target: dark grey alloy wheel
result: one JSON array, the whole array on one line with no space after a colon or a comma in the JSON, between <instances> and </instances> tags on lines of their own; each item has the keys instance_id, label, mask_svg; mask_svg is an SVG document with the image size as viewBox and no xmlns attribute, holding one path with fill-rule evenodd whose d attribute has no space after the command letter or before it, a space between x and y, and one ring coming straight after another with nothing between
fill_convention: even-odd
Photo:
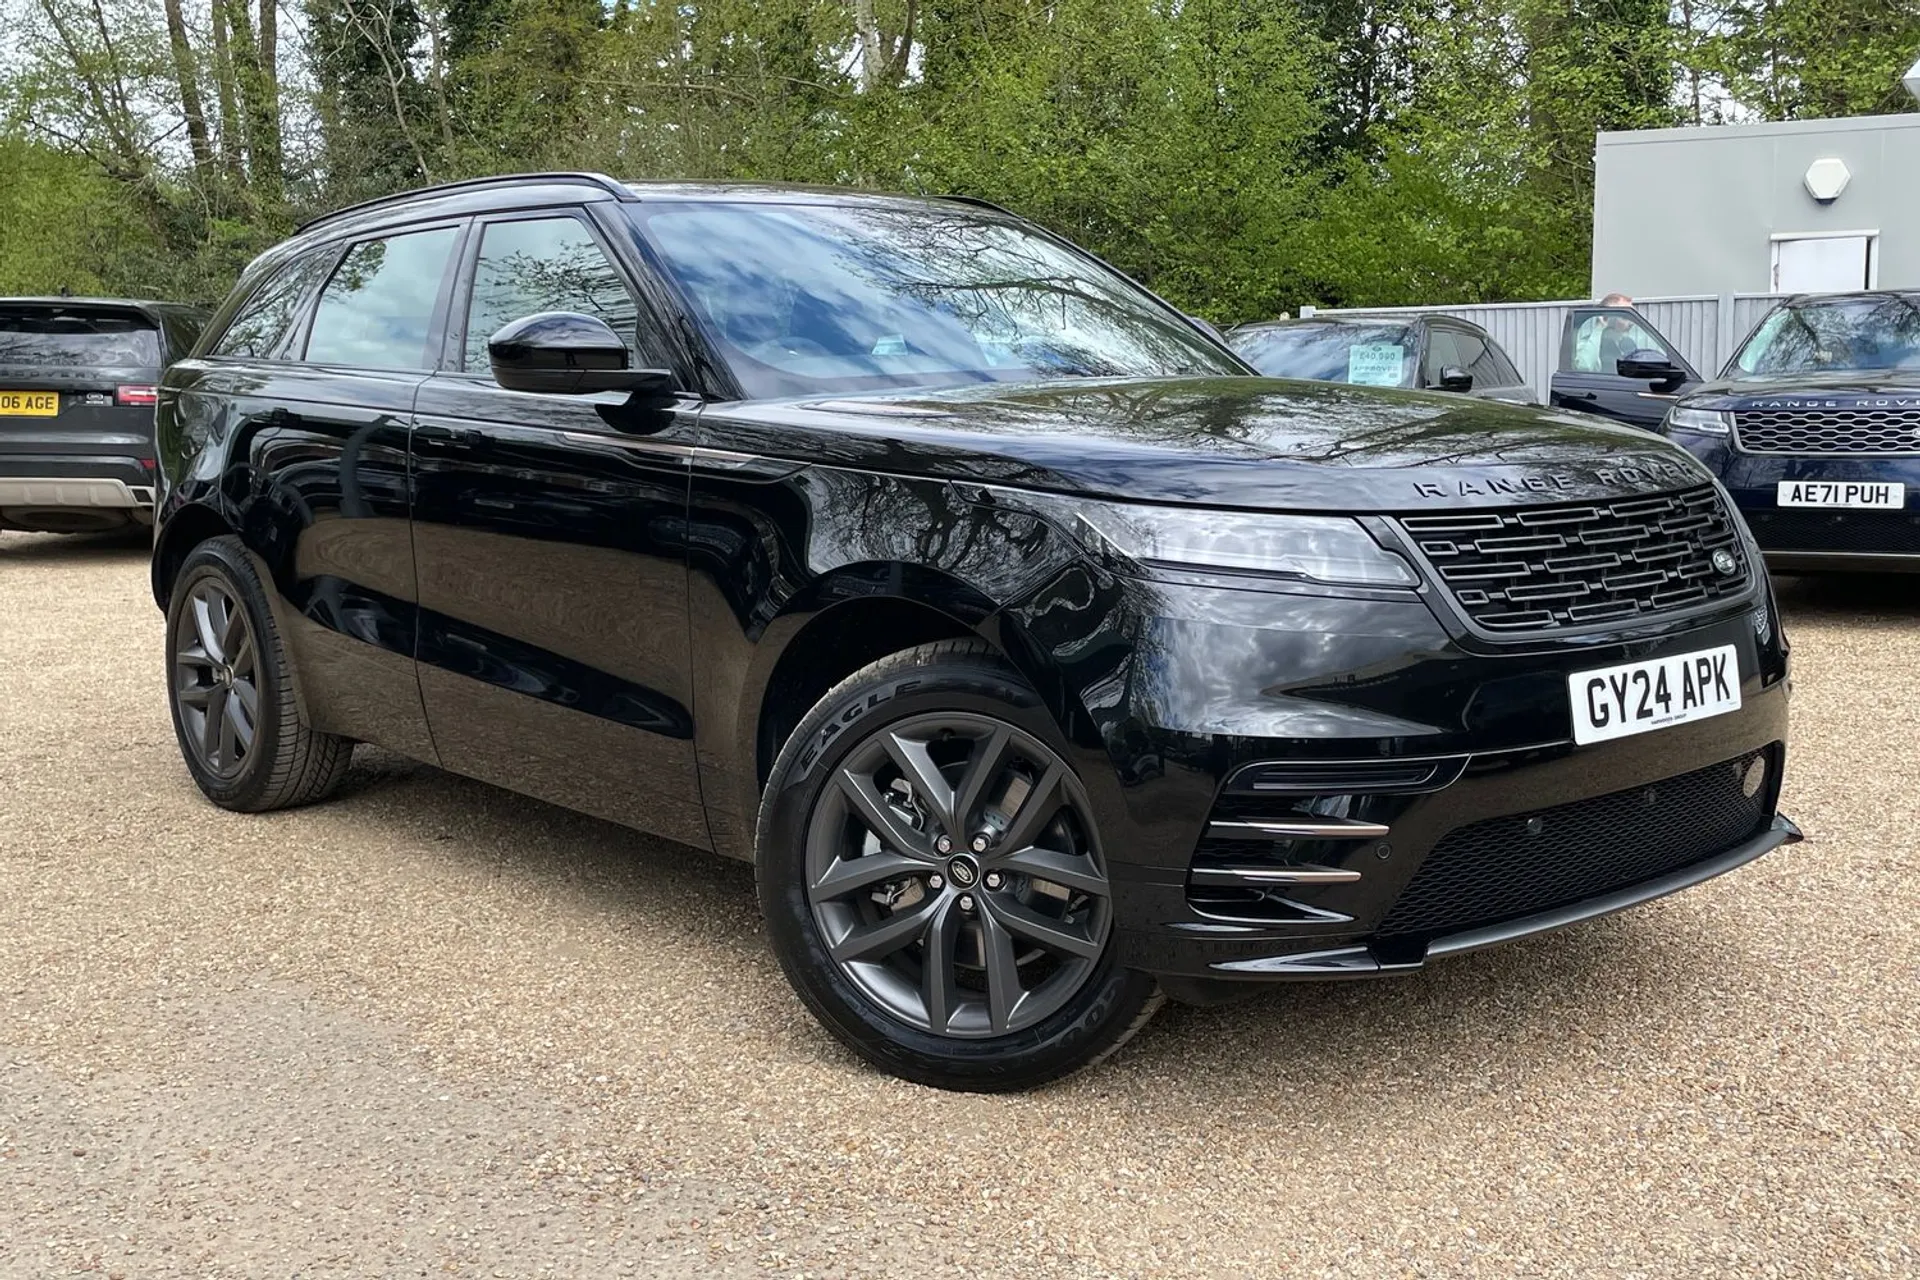
<instances>
[{"instance_id":1,"label":"dark grey alloy wheel","mask_svg":"<svg viewBox=\"0 0 1920 1280\"><path fill-rule=\"evenodd\" d=\"M1111 923L1111 894L1085 797L1071 771L1047 745L1011 724L980 713L936 712L895 723L861 743L842 761L815 807L806 838L807 900L831 958L860 990L895 1017L918 1029L955 1037L1001 1036L1031 1027L1059 1011L1084 987L1105 947Z\"/></svg>"},{"instance_id":2,"label":"dark grey alloy wheel","mask_svg":"<svg viewBox=\"0 0 1920 1280\"><path fill-rule=\"evenodd\" d=\"M174 693L183 739L203 767L222 780L238 776L254 746L259 718L260 698L256 642L244 608L219 580L205 576L193 584L175 624L174 665Z\"/></svg>"},{"instance_id":3,"label":"dark grey alloy wheel","mask_svg":"<svg viewBox=\"0 0 1920 1280\"><path fill-rule=\"evenodd\" d=\"M196 546L185 556L169 597L166 640L170 710L184 760L200 790L221 807L248 812L267 811L315 801L335 791L350 766L353 742L312 728L304 719L261 570L238 537L219 536Z\"/></svg>"}]
</instances>

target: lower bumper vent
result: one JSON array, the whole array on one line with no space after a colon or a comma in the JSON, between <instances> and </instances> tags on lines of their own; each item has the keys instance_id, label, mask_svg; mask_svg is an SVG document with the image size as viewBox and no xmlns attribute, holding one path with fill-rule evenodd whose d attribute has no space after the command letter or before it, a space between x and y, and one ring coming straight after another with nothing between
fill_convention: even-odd
<instances>
[{"instance_id":1,"label":"lower bumper vent","mask_svg":"<svg viewBox=\"0 0 1920 1280\"><path fill-rule=\"evenodd\" d=\"M1435 846L1377 930L1380 937L1437 936L1554 909L1663 876L1724 851L1758 834L1771 821L1779 786L1780 747L1776 744L1737 758L1654 783L1548 809L1476 822L1449 833Z\"/></svg>"},{"instance_id":2,"label":"lower bumper vent","mask_svg":"<svg viewBox=\"0 0 1920 1280\"><path fill-rule=\"evenodd\" d=\"M1822 510L1783 509L1774 511L1752 510L1745 513L1757 541L1764 550L1848 552L1866 554L1920 554L1920 518L1897 512L1837 512Z\"/></svg>"}]
</instances>

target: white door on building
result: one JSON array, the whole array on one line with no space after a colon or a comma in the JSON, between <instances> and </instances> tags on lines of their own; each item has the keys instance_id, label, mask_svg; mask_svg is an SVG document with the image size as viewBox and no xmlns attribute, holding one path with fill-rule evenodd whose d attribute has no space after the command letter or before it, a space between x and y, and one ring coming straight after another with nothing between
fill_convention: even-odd
<instances>
[{"instance_id":1,"label":"white door on building","mask_svg":"<svg viewBox=\"0 0 1920 1280\"><path fill-rule=\"evenodd\" d=\"M1856 290L1872 287L1874 236L1867 234L1837 236L1815 236L1774 239L1773 247L1772 291L1778 293L1828 292Z\"/></svg>"}]
</instances>

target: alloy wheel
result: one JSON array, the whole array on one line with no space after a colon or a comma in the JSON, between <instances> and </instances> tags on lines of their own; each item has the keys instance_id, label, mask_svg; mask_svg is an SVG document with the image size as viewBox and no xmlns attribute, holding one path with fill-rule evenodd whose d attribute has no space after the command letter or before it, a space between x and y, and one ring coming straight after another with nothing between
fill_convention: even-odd
<instances>
[{"instance_id":1,"label":"alloy wheel","mask_svg":"<svg viewBox=\"0 0 1920 1280\"><path fill-rule=\"evenodd\" d=\"M897 1019L935 1034L974 1038L1006 1035L1032 1026L1063 1007L1092 975L1106 944L1111 924L1111 892L1086 796L1067 764L1034 736L988 715L937 712L892 724L853 748L817 801L807 833L807 901L833 960L853 983Z\"/></svg>"},{"instance_id":2,"label":"alloy wheel","mask_svg":"<svg viewBox=\"0 0 1920 1280\"><path fill-rule=\"evenodd\" d=\"M222 583L210 578L194 583L175 627L174 693L183 735L201 765L223 779L238 775L256 739L260 704L257 646L243 605Z\"/></svg>"}]
</instances>

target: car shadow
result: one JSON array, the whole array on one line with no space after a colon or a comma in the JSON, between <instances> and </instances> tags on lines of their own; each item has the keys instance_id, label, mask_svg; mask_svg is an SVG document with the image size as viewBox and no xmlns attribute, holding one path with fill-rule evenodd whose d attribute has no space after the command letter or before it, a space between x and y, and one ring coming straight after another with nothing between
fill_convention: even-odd
<instances>
[{"instance_id":1,"label":"car shadow","mask_svg":"<svg viewBox=\"0 0 1920 1280\"><path fill-rule=\"evenodd\" d=\"M126 528L99 533L59 534L27 533L0 530L0 562L57 565L67 563L97 563L107 559L144 563L150 558L153 536L151 528L143 525L134 525Z\"/></svg>"},{"instance_id":2,"label":"car shadow","mask_svg":"<svg viewBox=\"0 0 1920 1280\"><path fill-rule=\"evenodd\" d=\"M1649 915L1657 906L1449 960L1420 973L1391 979L1274 985L1232 1004L1204 1008L1169 1004L1133 1044L1095 1071L1071 1078L1053 1088L1135 1091L1173 1109L1185 1106L1194 1070L1210 1076L1209 1097L1238 1080L1266 1097L1285 1090L1289 1114L1382 1089L1410 1075L1440 1080L1493 1071L1524 1077L1561 1068L1568 1056L1590 1053L1594 1043L1632 1035L1643 1017L1667 1022L1712 997L1708 976L1740 962L1736 956L1699 954L1701 929L1680 936ZM774 999L789 998L760 921L751 866L662 840L378 752L368 752L336 803L381 829L397 822L429 835L462 874L506 878L515 891L566 901L610 947L637 931L693 942L745 984L765 985ZM815 1028L817 1039L793 1051L882 1084L881 1078ZM1737 938L1714 944L1713 950L1738 950Z\"/></svg>"},{"instance_id":3,"label":"car shadow","mask_svg":"<svg viewBox=\"0 0 1920 1280\"><path fill-rule=\"evenodd\" d=\"M1851 624L1905 624L1920 619L1920 574L1896 573L1832 573L1817 575L1775 575L1774 582L1777 598L1789 629L1797 623L1844 622Z\"/></svg>"}]
</instances>

